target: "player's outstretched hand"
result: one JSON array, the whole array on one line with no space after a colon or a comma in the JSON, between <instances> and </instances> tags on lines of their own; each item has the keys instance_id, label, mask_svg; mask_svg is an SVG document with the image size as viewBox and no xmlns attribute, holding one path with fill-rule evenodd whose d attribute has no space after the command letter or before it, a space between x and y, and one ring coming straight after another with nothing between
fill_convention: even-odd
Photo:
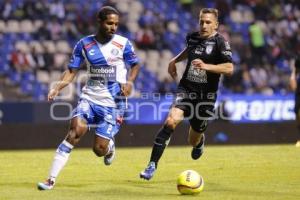
<instances>
[{"instance_id":1,"label":"player's outstretched hand","mask_svg":"<svg viewBox=\"0 0 300 200\"><path fill-rule=\"evenodd\" d=\"M169 64L168 68L168 72L175 81L177 78L177 71L176 66L174 61L171 61Z\"/></svg>"},{"instance_id":2,"label":"player's outstretched hand","mask_svg":"<svg viewBox=\"0 0 300 200\"><path fill-rule=\"evenodd\" d=\"M56 96L58 95L59 91L55 89L51 89L48 94L48 101L53 101Z\"/></svg>"},{"instance_id":3,"label":"player's outstretched hand","mask_svg":"<svg viewBox=\"0 0 300 200\"><path fill-rule=\"evenodd\" d=\"M127 82L126 84L122 84L121 90L123 95L127 97L128 96L130 95L132 90L133 84L132 82Z\"/></svg>"}]
</instances>

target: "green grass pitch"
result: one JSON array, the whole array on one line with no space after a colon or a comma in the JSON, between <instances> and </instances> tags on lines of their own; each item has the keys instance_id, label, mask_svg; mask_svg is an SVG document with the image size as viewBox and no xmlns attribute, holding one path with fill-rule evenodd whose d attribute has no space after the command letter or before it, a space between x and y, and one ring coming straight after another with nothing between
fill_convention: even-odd
<instances>
[{"instance_id":1,"label":"green grass pitch","mask_svg":"<svg viewBox=\"0 0 300 200\"><path fill-rule=\"evenodd\" d=\"M190 158L190 147L179 147L169 146L162 158L154 178L150 181L141 180L138 175L148 161L151 148L117 148L117 154L114 163L110 166L104 166L103 159L95 156L90 149L74 149L69 161L57 180L56 187L51 191L37 191L36 183L45 179L55 150L0 151L0 200L82 200L89 199L112 200L116 199L125 200L145 199L158 200L178 199L233 200L278 200L300 199L300 149L292 145L267 145L265 146L206 146L204 156L199 160L195 161ZM205 183L203 192L196 196L183 196L178 193L176 187L176 179L180 172L187 169L192 169L197 171L203 176Z\"/></svg>"}]
</instances>

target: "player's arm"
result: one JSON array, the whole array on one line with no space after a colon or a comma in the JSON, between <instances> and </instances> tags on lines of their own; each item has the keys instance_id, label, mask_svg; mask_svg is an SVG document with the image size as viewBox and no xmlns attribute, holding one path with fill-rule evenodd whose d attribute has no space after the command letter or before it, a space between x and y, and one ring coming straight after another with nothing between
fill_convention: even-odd
<instances>
[{"instance_id":1,"label":"player's arm","mask_svg":"<svg viewBox=\"0 0 300 200\"><path fill-rule=\"evenodd\" d=\"M168 72L175 81L177 77L177 73L176 64L178 62L180 62L186 59L187 59L188 55L187 50L187 48L186 48L177 55L173 58L171 60L169 63L168 68Z\"/></svg>"},{"instance_id":2,"label":"player's arm","mask_svg":"<svg viewBox=\"0 0 300 200\"><path fill-rule=\"evenodd\" d=\"M129 96L132 90L133 85L136 78L137 77L140 70L140 65L137 63L136 63L132 65L130 70L129 72L128 79L126 84L122 85L122 92L124 95L125 96Z\"/></svg>"},{"instance_id":3,"label":"player's arm","mask_svg":"<svg viewBox=\"0 0 300 200\"><path fill-rule=\"evenodd\" d=\"M80 67L80 66L84 60L84 56L82 54L83 45L81 41L80 41L75 45L68 67L68 69L64 71L60 79L50 90L48 94L48 101L52 100L58 95L60 91L70 83L72 82L78 71Z\"/></svg>"},{"instance_id":4,"label":"player's arm","mask_svg":"<svg viewBox=\"0 0 300 200\"><path fill-rule=\"evenodd\" d=\"M130 95L132 90L133 84L138 74L140 69L139 60L130 41L127 41L126 45L125 46L124 53L123 57L125 62L129 65L130 65L130 68L126 84L122 84L121 91L122 89L122 93L124 96L128 96Z\"/></svg>"},{"instance_id":5,"label":"player's arm","mask_svg":"<svg viewBox=\"0 0 300 200\"><path fill-rule=\"evenodd\" d=\"M48 101L50 101L52 100L58 95L60 91L70 83L72 82L78 71L79 70L72 69L68 69L64 71L59 81L55 84L53 88L51 88L48 94Z\"/></svg>"},{"instance_id":6,"label":"player's arm","mask_svg":"<svg viewBox=\"0 0 300 200\"><path fill-rule=\"evenodd\" d=\"M291 65L291 69L292 71L290 76L289 85L290 83L290 88L294 91L295 91L297 86L296 75L296 67L293 65Z\"/></svg>"},{"instance_id":7,"label":"player's arm","mask_svg":"<svg viewBox=\"0 0 300 200\"><path fill-rule=\"evenodd\" d=\"M193 67L194 65L196 69L197 68L205 70L209 72L221 74L228 75L232 75L233 73L233 64L228 62L229 63L223 63L215 65L213 64L208 64L204 63L201 59L196 59L192 61Z\"/></svg>"}]
</instances>

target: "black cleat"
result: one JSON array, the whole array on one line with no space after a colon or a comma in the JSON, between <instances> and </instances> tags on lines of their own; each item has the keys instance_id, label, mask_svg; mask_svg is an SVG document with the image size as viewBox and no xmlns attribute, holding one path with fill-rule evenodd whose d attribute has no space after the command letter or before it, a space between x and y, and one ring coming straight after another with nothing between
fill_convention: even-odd
<instances>
[{"instance_id":1,"label":"black cleat","mask_svg":"<svg viewBox=\"0 0 300 200\"><path fill-rule=\"evenodd\" d=\"M205 136L204 133L199 144L195 147L193 147L191 154L192 159L196 160L200 158L204 151L204 144L205 140Z\"/></svg>"}]
</instances>

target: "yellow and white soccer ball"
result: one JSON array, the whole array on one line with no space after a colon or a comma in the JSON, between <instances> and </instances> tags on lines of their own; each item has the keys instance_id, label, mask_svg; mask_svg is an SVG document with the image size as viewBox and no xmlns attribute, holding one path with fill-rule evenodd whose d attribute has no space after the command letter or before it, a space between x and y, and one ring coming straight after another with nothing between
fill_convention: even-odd
<instances>
[{"instance_id":1,"label":"yellow and white soccer ball","mask_svg":"<svg viewBox=\"0 0 300 200\"><path fill-rule=\"evenodd\" d=\"M203 190L204 186L204 181L201 175L195 171L193 170L187 170L185 171L184 171L178 176L177 181L177 188L180 193L186 195L191 195L200 193Z\"/></svg>"}]
</instances>

